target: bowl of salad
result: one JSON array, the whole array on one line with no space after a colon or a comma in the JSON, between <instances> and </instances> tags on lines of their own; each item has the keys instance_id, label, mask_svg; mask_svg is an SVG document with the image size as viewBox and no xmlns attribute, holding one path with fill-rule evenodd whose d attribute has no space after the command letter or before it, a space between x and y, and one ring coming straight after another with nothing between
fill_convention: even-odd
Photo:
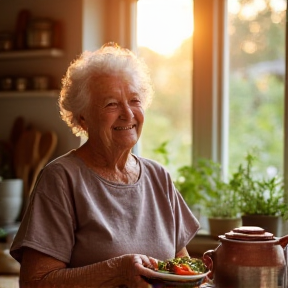
<instances>
[{"instance_id":1,"label":"bowl of salad","mask_svg":"<svg viewBox=\"0 0 288 288\"><path fill-rule=\"evenodd\" d=\"M146 281L151 284L155 287L192 287L198 287L203 283L204 283L209 272L210 272L204 263L201 259L185 256L185 257L169 259L164 261L158 261L158 268L154 269L153 274L149 278L145 278Z\"/></svg>"}]
</instances>

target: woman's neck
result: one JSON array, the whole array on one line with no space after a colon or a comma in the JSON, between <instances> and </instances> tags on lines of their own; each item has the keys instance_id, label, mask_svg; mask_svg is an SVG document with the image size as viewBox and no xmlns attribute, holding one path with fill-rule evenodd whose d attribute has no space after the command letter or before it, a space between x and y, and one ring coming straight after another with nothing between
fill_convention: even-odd
<instances>
[{"instance_id":1,"label":"woman's neck","mask_svg":"<svg viewBox=\"0 0 288 288\"><path fill-rule=\"evenodd\" d=\"M88 167L105 179L112 182L124 184L132 184L138 181L140 171L140 167L137 158L132 155L130 150L125 151L121 153L106 153L100 152L96 150L91 149L91 147L85 143L81 147L76 150L76 155L81 158Z\"/></svg>"}]
</instances>

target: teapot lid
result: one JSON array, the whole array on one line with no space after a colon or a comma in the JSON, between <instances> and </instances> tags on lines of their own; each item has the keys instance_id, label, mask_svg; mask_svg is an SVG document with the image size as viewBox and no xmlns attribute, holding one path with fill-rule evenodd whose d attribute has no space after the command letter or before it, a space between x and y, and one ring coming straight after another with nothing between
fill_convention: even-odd
<instances>
[{"instance_id":1,"label":"teapot lid","mask_svg":"<svg viewBox=\"0 0 288 288\"><path fill-rule=\"evenodd\" d=\"M273 240L273 234L269 232L266 232L263 228L255 226L240 226L242 227L235 228L229 232L225 233L226 238L229 239L247 241L256 241Z\"/></svg>"}]
</instances>

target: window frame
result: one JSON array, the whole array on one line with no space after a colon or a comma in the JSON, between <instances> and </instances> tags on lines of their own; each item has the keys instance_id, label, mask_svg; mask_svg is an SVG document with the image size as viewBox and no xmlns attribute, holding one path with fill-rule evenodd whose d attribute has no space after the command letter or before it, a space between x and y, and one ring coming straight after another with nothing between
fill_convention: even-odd
<instances>
[{"instance_id":1,"label":"window frame","mask_svg":"<svg viewBox=\"0 0 288 288\"><path fill-rule=\"evenodd\" d=\"M203 157L219 162L223 168L223 175L227 177L228 161L228 150L229 104L228 81L224 81L228 78L229 51L228 48L227 17L227 0L194 0L194 9L193 64L193 105L192 109L193 117L192 131L193 135L193 161ZM288 127L288 77L286 72L285 74L284 111L283 127L284 125L284 167L285 201L288 206L288 135L287 131ZM283 221L282 226L283 235L288 233L288 221ZM288 45L288 23L286 20L286 48ZM286 53L285 58L285 67L288 67L288 58ZM203 85L203 79L205 79L205 85ZM288 14L286 11L286 18ZM287 49L284 50L288 53Z\"/></svg>"},{"instance_id":2,"label":"window frame","mask_svg":"<svg viewBox=\"0 0 288 288\"><path fill-rule=\"evenodd\" d=\"M192 124L193 145L192 150L193 162L200 158L207 158L222 164L224 178L227 174L228 160L228 141L229 113L228 108L229 104L228 99L228 81L226 81L228 74L229 61L228 44L228 37L226 32L227 22L227 5L226 0L194 0L194 24L193 47L193 92L192 111L193 115Z\"/></svg>"}]
</instances>

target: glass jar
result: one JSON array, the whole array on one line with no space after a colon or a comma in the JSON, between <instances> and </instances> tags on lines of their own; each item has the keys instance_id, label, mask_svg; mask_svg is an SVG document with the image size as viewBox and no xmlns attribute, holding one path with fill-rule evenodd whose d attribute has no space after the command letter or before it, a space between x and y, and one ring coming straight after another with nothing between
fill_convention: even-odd
<instances>
[{"instance_id":1,"label":"glass jar","mask_svg":"<svg viewBox=\"0 0 288 288\"><path fill-rule=\"evenodd\" d=\"M29 82L27 77L17 77L15 81L15 86L16 90L22 92L22 91L26 91L28 88L28 86Z\"/></svg>"},{"instance_id":2,"label":"glass jar","mask_svg":"<svg viewBox=\"0 0 288 288\"><path fill-rule=\"evenodd\" d=\"M12 32L8 31L0 31L0 51L9 51L13 49L14 47L14 34Z\"/></svg>"},{"instance_id":3,"label":"glass jar","mask_svg":"<svg viewBox=\"0 0 288 288\"><path fill-rule=\"evenodd\" d=\"M28 28L27 35L27 44L28 48L51 48L52 46L53 30L53 21L49 19L43 18L38 18L31 20L31 21Z\"/></svg>"},{"instance_id":4,"label":"glass jar","mask_svg":"<svg viewBox=\"0 0 288 288\"><path fill-rule=\"evenodd\" d=\"M34 76L32 80L33 82L33 89L36 90L48 90L50 85L50 77L46 76Z\"/></svg>"}]
</instances>

